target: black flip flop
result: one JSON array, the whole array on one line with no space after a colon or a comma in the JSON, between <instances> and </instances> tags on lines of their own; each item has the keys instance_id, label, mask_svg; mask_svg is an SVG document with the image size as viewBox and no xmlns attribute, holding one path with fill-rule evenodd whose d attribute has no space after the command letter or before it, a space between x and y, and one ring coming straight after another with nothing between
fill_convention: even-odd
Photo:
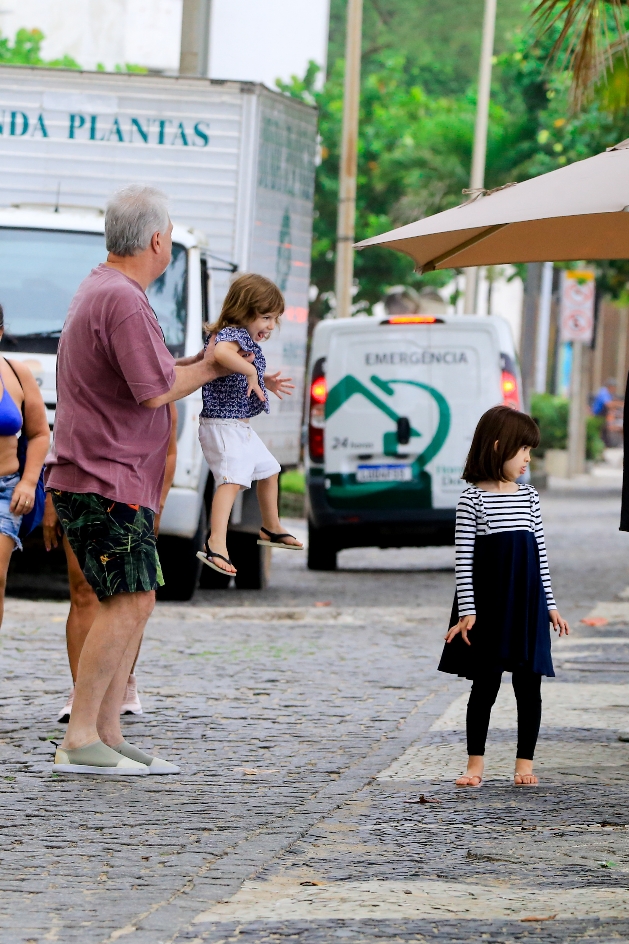
<instances>
[{"instance_id":1,"label":"black flip flop","mask_svg":"<svg viewBox=\"0 0 629 944\"><path fill-rule=\"evenodd\" d=\"M303 545L291 545L279 540L286 537L294 537L293 535L286 533L275 533L271 532L262 526L260 530L268 536L269 540L258 539L257 544L266 547L280 547L292 550L304 550Z\"/></svg>"},{"instance_id":2,"label":"black flip flop","mask_svg":"<svg viewBox=\"0 0 629 944\"><path fill-rule=\"evenodd\" d=\"M213 563L213 558L218 558L233 567L234 566L230 559L216 552L212 552L207 542L205 552L201 551L197 552L196 556L205 564L217 572L227 576L235 576L235 572L231 573Z\"/></svg>"}]
</instances>

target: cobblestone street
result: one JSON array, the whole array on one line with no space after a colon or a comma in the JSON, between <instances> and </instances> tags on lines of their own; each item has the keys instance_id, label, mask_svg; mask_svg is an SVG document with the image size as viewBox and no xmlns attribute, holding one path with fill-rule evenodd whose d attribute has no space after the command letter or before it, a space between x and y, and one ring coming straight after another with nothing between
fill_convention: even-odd
<instances>
[{"instance_id":1,"label":"cobblestone street","mask_svg":"<svg viewBox=\"0 0 629 944\"><path fill-rule=\"evenodd\" d=\"M435 671L454 591L453 549L343 551L337 573L309 573L302 555L275 553L271 586L265 592L200 591L191 605L159 605L149 625L138 670L145 715L124 721L128 739L182 765L180 777L109 779L52 776L53 741L64 735L54 720L70 683L64 647L65 602L9 598L2 635L0 826L0 939L3 944L45 942L172 944L183 942L416 942L609 941L629 939L629 744L617 738L629 725L629 604L621 596L629 581L629 537L618 529L619 493L603 491L542 494L553 585L561 611L574 625L574 634L553 648L557 678L543 684L544 714L537 763L540 786L516 789L510 780L515 746L515 708L510 684L504 685L492 718L486 780L478 790L459 790L452 785L465 763L464 716L468 683ZM578 622L594 613L600 625Z\"/></svg>"}]
</instances>

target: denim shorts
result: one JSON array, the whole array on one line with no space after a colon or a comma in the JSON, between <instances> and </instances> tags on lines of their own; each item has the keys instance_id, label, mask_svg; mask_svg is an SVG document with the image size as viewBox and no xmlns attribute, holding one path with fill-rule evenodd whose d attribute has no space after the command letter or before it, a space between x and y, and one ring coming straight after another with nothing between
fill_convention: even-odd
<instances>
[{"instance_id":1,"label":"denim shorts","mask_svg":"<svg viewBox=\"0 0 629 944\"><path fill-rule=\"evenodd\" d=\"M20 482L20 477L19 473L14 473L9 475L0 476L0 534L4 534L12 538L15 544L15 548L22 550L22 544L19 537L19 533L22 517L14 514L10 512L10 505L15 487Z\"/></svg>"}]
</instances>

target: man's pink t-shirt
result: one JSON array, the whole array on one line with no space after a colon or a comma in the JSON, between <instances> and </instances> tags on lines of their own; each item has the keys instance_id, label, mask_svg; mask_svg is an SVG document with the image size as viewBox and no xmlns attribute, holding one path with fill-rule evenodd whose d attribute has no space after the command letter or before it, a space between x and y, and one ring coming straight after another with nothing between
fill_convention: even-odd
<instances>
[{"instance_id":1,"label":"man's pink t-shirt","mask_svg":"<svg viewBox=\"0 0 629 944\"><path fill-rule=\"evenodd\" d=\"M158 322L140 285L117 270L101 264L82 282L72 302L60 338L57 367L57 404L52 448L47 458L47 488L78 493L95 493L115 501L144 506L158 512L171 426L169 405L152 409L141 405L142 401L167 393L175 381L174 360L167 348Z\"/></svg>"}]
</instances>

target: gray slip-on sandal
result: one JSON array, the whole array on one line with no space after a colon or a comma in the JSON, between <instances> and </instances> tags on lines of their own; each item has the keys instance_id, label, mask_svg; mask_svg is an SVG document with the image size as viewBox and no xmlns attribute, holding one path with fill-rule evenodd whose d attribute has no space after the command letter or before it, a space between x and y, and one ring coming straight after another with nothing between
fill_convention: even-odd
<instances>
[{"instance_id":1,"label":"gray slip-on sandal","mask_svg":"<svg viewBox=\"0 0 629 944\"><path fill-rule=\"evenodd\" d=\"M147 766L149 775L156 775L175 774L180 773L180 768L176 765L157 757L147 754L136 747L123 740L120 744L115 747L115 751L124 756Z\"/></svg>"},{"instance_id":2,"label":"gray slip-on sandal","mask_svg":"<svg viewBox=\"0 0 629 944\"><path fill-rule=\"evenodd\" d=\"M149 769L147 764L125 756L98 740L91 744L78 749L57 748L52 770L56 773L69 773L103 775L149 775Z\"/></svg>"}]
</instances>

